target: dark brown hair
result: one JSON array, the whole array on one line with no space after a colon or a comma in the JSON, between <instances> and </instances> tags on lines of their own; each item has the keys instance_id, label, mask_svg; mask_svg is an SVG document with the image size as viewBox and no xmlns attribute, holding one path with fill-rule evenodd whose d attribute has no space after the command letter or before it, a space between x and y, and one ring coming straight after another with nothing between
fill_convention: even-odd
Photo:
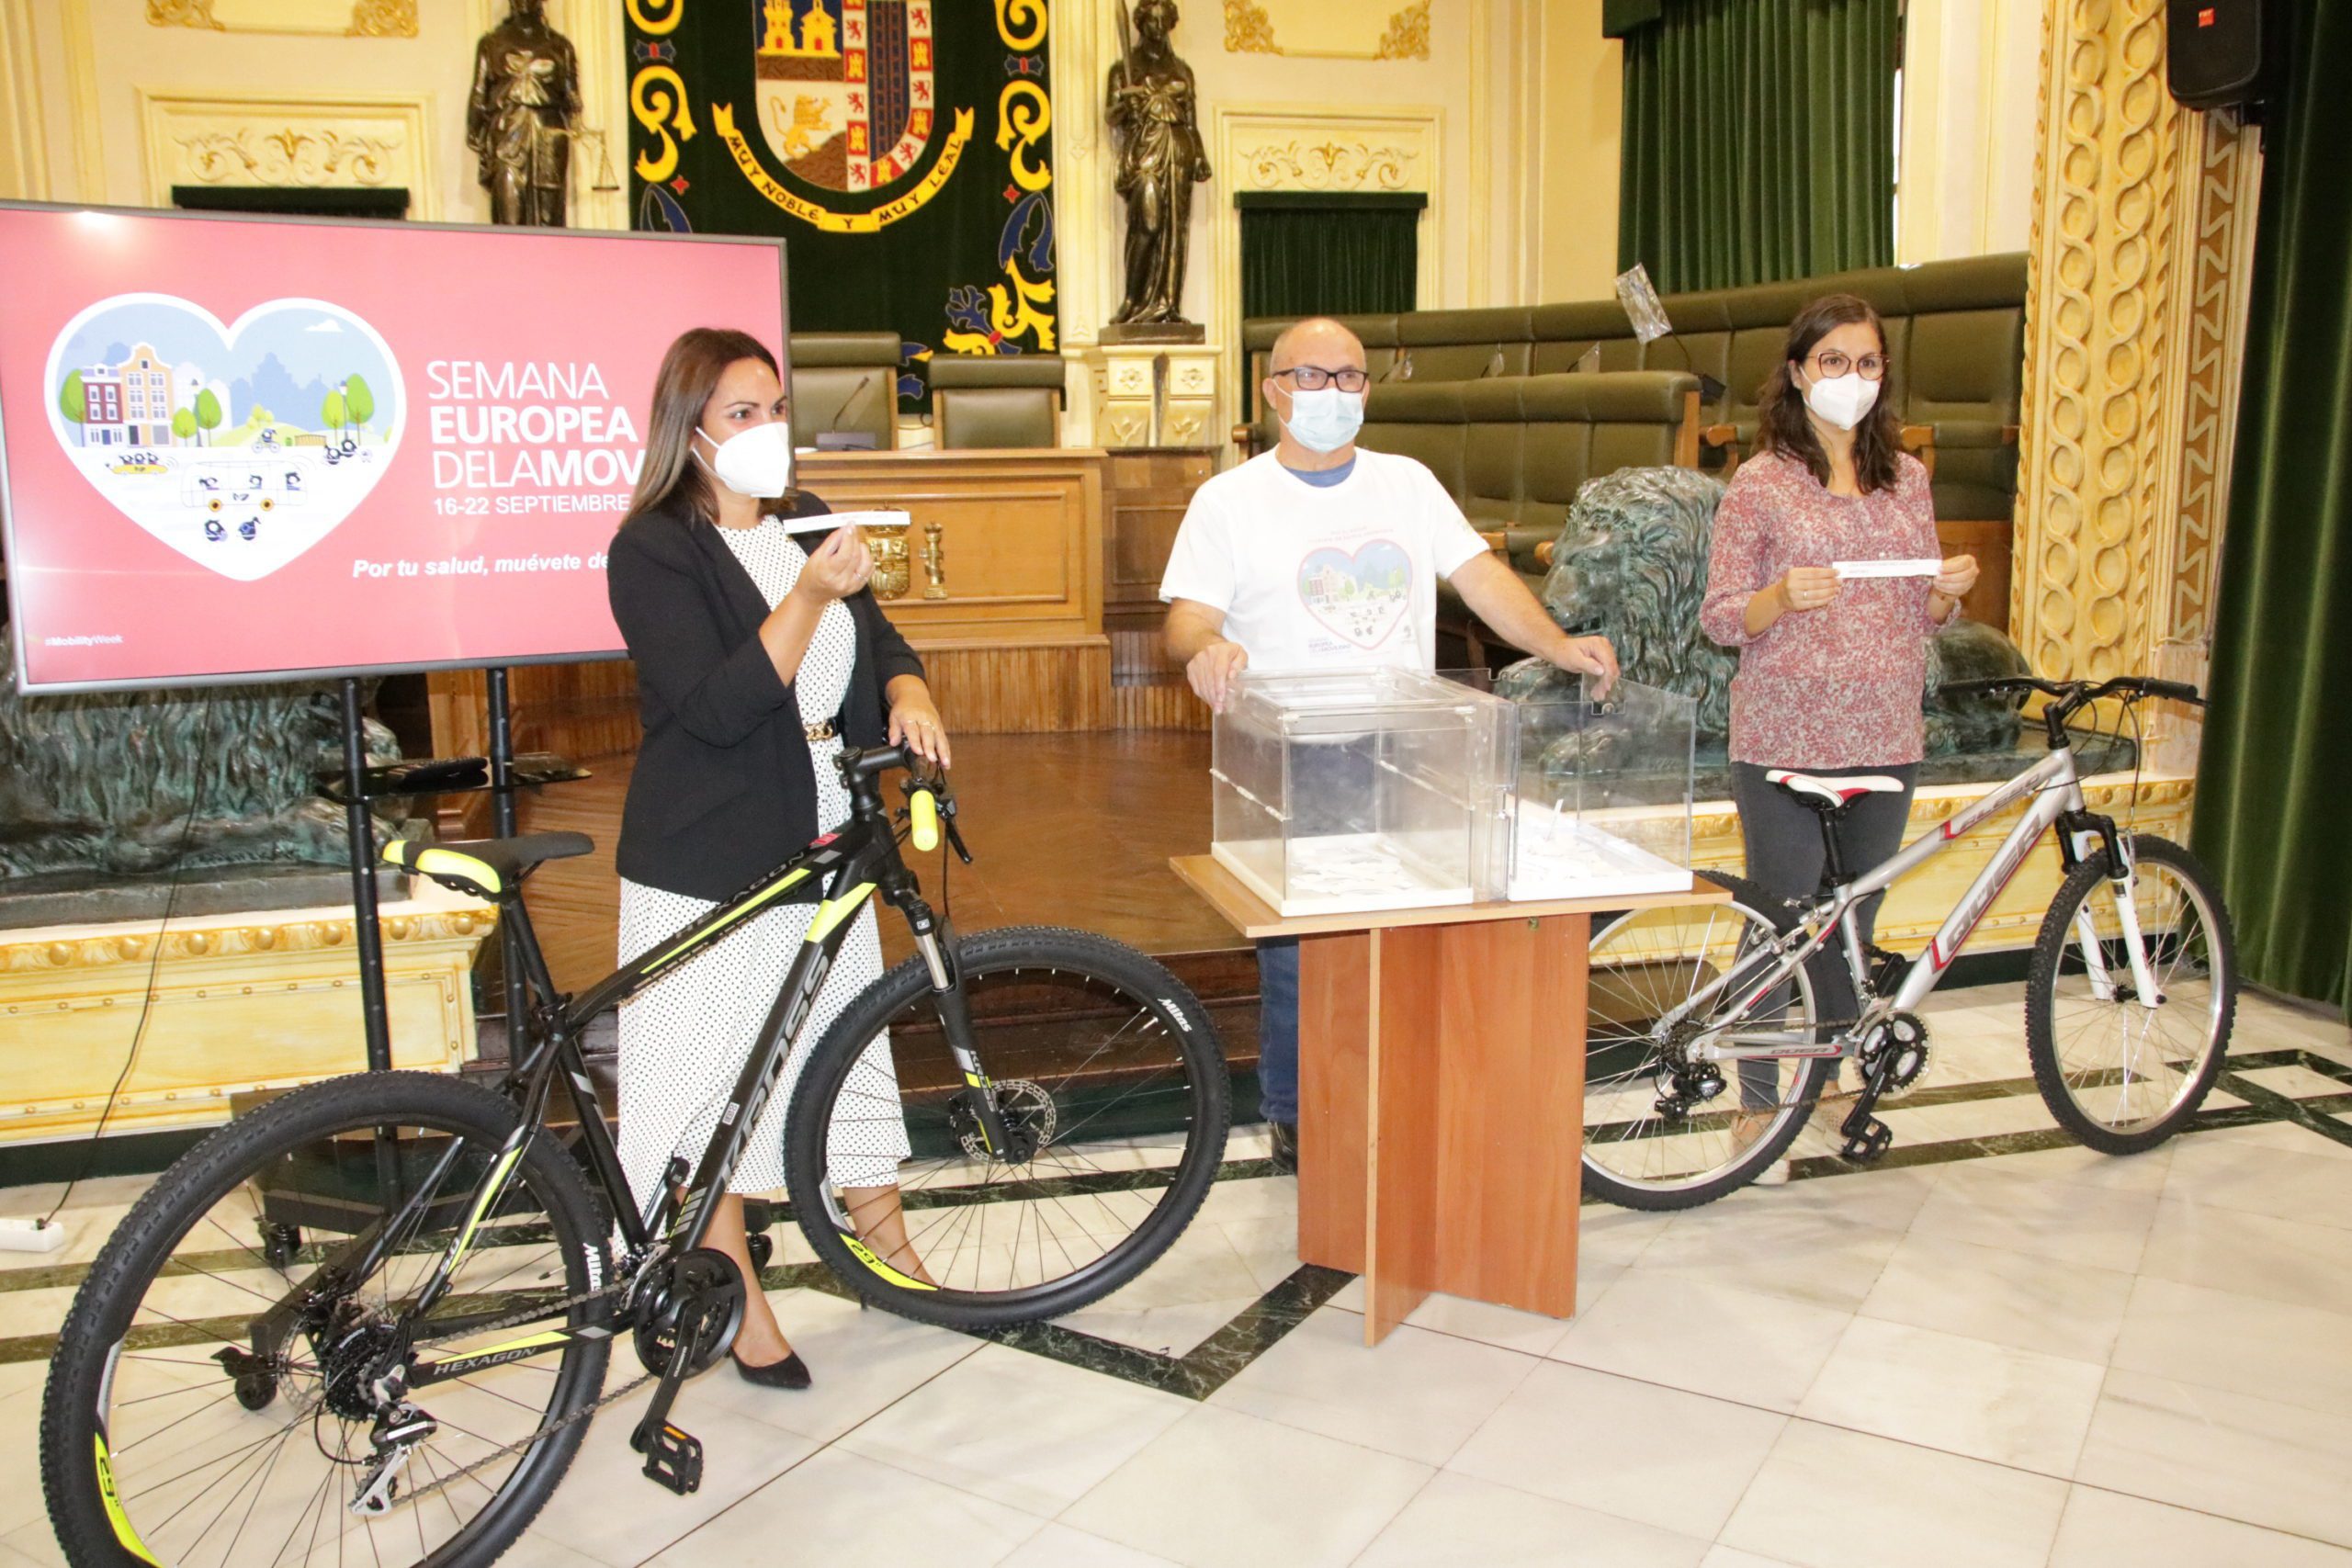
<instances>
[{"instance_id":1,"label":"dark brown hair","mask_svg":"<svg viewBox=\"0 0 2352 1568\"><path fill-rule=\"evenodd\" d=\"M1832 294L1805 305L1790 325L1782 356L1766 380L1759 395L1758 448L1802 461L1823 486L1831 482L1829 461L1809 422L1804 389L1797 383L1792 368L1807 360L1821 339L1841 325L1867 324L1878 337L1883 355L1886 351L1886 334L1878 314L1869 303L1851 294ZM1858 485L1864 495L1893 487L1896 479L1901 443L1891 365L1874 404L1855 430L1854 457Z\"/></svg>"},{"instance_id":2,"label":"dark brown hair","mask_svg":"<svg viewBox=\"0 0 2352 1568\"><path fill-rule=\"evenodd\" d=\"M714 483L703 465L694 460L690 442L720 378L729 366L745 359L756 359L782 377L775 359L768 348L748 333L729 329L696 328L681 334L669 347L658 371L648 421L646 454L628 515L679 506L704 521L715 523L718 512ZM789 489L784 496L760 502L763 513L790 513L797 498Z\"/></svg>"}]
</instances>

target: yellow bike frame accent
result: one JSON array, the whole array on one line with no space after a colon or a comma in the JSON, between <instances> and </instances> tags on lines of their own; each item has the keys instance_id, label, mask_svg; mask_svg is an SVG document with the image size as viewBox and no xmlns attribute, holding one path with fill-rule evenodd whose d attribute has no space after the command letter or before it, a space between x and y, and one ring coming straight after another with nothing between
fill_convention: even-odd
<instances>
[{"instance_id":1,"label":"yellow bike frame accent","mask_svg":"<svg viewBox=\"0 0 2352 1568\"><path fill-rule=\"evenodd\" d=\"M854 912L860 903L874 891L875 884L861 883L838 898L825 900L820 903L808 927L806 941L812 943L820 942Z\"/></svg>"},{"instance_id":2,"label":"yellow bike frame accent","mask_svg":"<svg viewBox=\"0 0 2352 1568\"><path fill-rule=\"evenodd\" d=\"M806 878L808 874L806 868L794 870L752 897L710 928L710 932L714 933L775 899L779 895ZM691 941L671 950L653 961L657 966L693 945Z\"/></svg>"},{"instance_id":3,"label":"yellow bike frame accent","mask_svg":"<svg viewBox=\"0 0 2352 1568\"><path fill-rule=\"evenodd\" d=\"M883 1261L857 1237L846 1235L842 1239L849 1251L861 1262L885 1280L899 1288L917 1291L936 1291L939 1286L913 1279Z\"/></svg>"}]
</instances>

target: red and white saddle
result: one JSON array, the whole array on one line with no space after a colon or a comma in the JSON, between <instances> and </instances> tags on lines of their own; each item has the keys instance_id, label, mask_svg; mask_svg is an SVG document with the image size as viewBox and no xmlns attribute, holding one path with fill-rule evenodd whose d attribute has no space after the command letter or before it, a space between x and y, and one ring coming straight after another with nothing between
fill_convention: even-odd
<instances>
[{"instance_id":1,"label":"red and white saddle","mask_svg":"<svg viewBox=\"0 0 2352 1568\"><path fill-rule=\"evenodd\" d=\"M1866 795L1900 792L1904 787L1900 780L1883 774L1824 777L1785 769L1771 769L1765 773L1768 781L1806 803L1843 809Z\"/></svg>"}]
</instances>

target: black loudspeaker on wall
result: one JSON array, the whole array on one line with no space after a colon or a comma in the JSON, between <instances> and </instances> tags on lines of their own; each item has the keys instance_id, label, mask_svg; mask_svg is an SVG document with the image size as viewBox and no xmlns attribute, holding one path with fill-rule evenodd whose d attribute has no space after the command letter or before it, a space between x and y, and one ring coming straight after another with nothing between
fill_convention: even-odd
<instances>
[{"instance_id":1,"label":"black loudspeaker on wall","mask_svg":"<svg viewBox=\"0 0 2352 1568\"><path fill-rule=\"evenodd\" d=\"M2268 81L2267 62L2283 45L2276 6L2267 0L2167 0L2168 42L2167 77L2171 93L2184 107L2208 110L2247 103L2264 97Z\"/></svg>"}]
</instances>

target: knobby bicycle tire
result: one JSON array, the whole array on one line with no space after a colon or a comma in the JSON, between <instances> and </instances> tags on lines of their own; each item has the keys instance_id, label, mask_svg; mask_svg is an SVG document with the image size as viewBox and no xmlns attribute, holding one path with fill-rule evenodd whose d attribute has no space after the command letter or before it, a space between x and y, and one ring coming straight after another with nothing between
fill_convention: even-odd
<instances>
[{"instance_id":1,"label":"knobby bicycle tire","mask_svg":"<svg viewBox=\"0 0 2352 1568\"><path fill-rule=\"evenodd\" d=\"M953 1328L987 1328L1037 1321L1073 1312L1129 1282L1176 1241L1197 1213L1221 1162L1230 1111L1227 1068L1213 1024L1193 994L1160 964L1131 947L1099 936L1062 928L1027 927L995 930L957 941L956 961L966 980L1041 970L1092 980L1125 997L1155 1018L1182 1063L1190 1086L1184 1147L1156 1205L1133 1234L1073 1277L1013 1292L921 1288L881 1263L832 1217L825 1164L827 1138L835 1102L850 1073L875 1036L931 994L930 973L920 954L902 962L858 995L813 1049L788 1108L785 1142L789 1193L797 1220L820 1260L865 1301L918 1320Z\"/></svg>"},{"instance_id":2,"label":"knobby bicycle tire","mask_svg":"<svg viewBox=\"0 0 2352 1568\"><path fill-rule=\"evenodd\" d=\"M512 1100L457 1078L406 1071L356 1075L308 1086L233 1121L179 1158L138 1201L93 1263L62 1327L44 1399L40 1430L41 1473L50 1516L69 1561L78 1568L134 1568L154 1562L118 1493L100 1416L128 1332L158 1277L177 1264L173 1245L204 1223L216 1205L318 1140L391 1125L430 1127L476 1139L494 1152L517 1125L521 1111ZM478 1514L418 1561L436 1568L473 1568L494 1562L537 1516L580 1448L588 1422L566 1419L596 1399L610 1355L608 1337L571 1339L560 1352L539 1435L498 1487ZM608 1221L574 1161L541 1129L525 1144L515 1177L544 1201L553 1244L563 1259L566 1296L582 1296L606 1282ZM571 1308L574 1325L587 1324L604 1303Z\"/></svg>"}]
</instances>

